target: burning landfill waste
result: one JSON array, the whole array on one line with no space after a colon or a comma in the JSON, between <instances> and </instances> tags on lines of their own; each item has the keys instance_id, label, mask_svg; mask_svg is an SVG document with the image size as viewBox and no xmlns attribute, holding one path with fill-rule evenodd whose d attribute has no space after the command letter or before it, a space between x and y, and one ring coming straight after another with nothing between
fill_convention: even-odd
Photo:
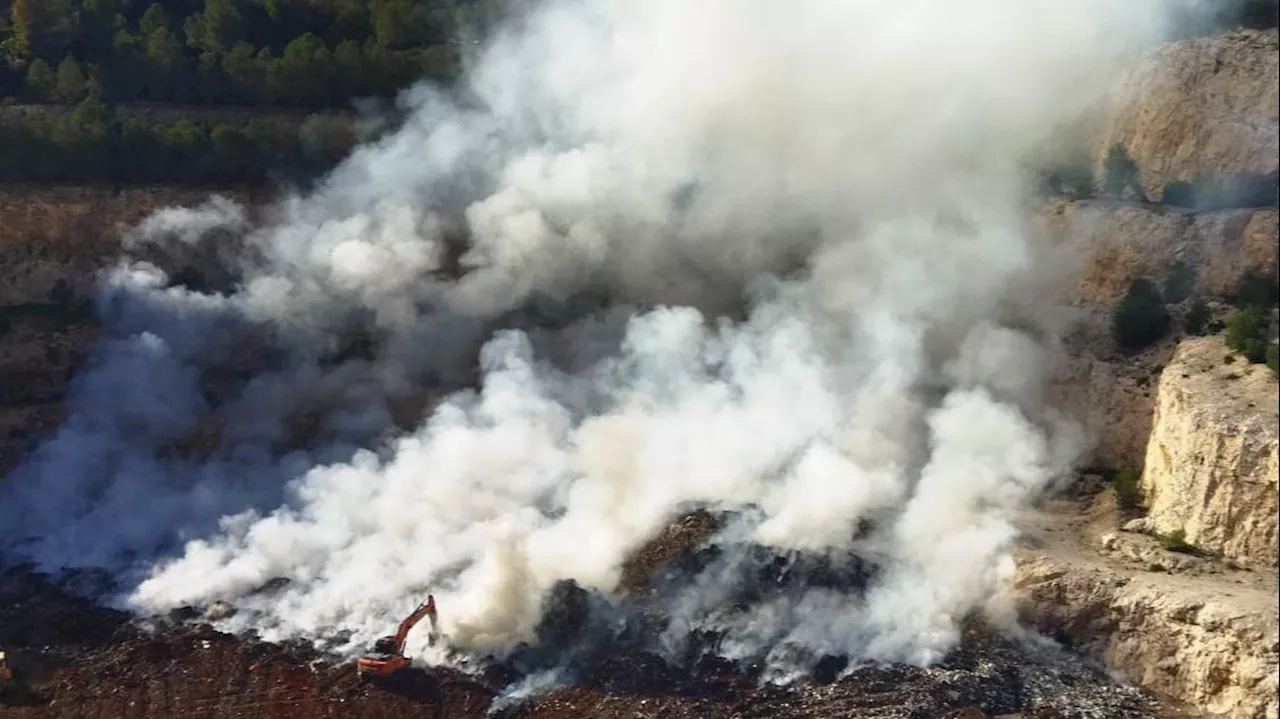
<instances>
[{"instance_id":1,"label":"burning landfill waste","mask_svg":"<svg viewBox=\"0 0 1280 719\"><path fill-rule=\"evenodd\" d=\"M71 390L65 424L0 486L0 538L7 553L44 569L97 568L113 577L107 600L142 614L220 603L220 627L277 640L308 638L350 658L433 593L444 643L410 632L403 652L429 665L499 657L532 669L553 669L592 642L548 633L543 600L554 593L594 642L638 642L675 660L701 652L760 665L781 681L835 656L932 665L957 645L962 620L989 604L1008 570L1012 514L1066 474L1083 446L1078 430L1043 404L1040 389L1056 355L1058 261L1024 217L1027 166L1042 146L1096 99L1112 62L1162 32L1158 0L902 0L891 2L716 0L551 0L515 19L471 58L464 92L418 87L404 94L404 123L362 147L319 185L258 214L224 200L158 213L125 237L125 258L103 279L97 305L105 336ZM723 514L710 545L666 568L635 613L619 598L624 562L672 521L701 506Z\"/></svg>"}]
</instances>

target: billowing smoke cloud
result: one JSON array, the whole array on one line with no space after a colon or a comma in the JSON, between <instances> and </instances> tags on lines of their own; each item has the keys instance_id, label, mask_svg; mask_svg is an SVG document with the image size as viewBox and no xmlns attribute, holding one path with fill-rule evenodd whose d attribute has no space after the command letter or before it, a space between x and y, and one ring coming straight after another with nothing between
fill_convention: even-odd
<instances>
[{"instance_id":1,"label":"billowing smoke cloud","mask_svg":"<svg viewBox=\"0 0 1280 719\"><path fill-rule=\"evenodd\" d=\"M551 0L512 24L473 59L465 94L418 87L403 96L409 119L396 131L357 151L314 191L286 199L259 220L227 201L157 214L128 237L129 257L104 279L98 305L107 335L73 387L66 424L0 487L0 534L11 552L47 567L102 567L119 578L125 604L142 612L225 599L240 610L225 624L276 638L350 636L352 648L385 631L427 591L435 592L448 644L462 653L503 652L532 637L546 591L563 578L612 594L627 556L691 506L749 510L727 530L778 550L875 556L882 570L864 594L819 587L728 614L713 571L670 599L673 627L717 627L725 655L843 652L876 659L933 662L957 641L957 623L991 597L1007 567L1012 515L1067 471L1081 445L1071 424L1044 407L1040 392L1055 355L1056 258L1026 220L1027 162L1101 93L1116 61L1160 34L1158 0L965 0L961 1ZM205 288L177 284L147 251L216 243L221 267ZM511 328L530 307L542 307L542 327ZM416 634L409 651L443 662Z\"/></svg>"}]
</instances>

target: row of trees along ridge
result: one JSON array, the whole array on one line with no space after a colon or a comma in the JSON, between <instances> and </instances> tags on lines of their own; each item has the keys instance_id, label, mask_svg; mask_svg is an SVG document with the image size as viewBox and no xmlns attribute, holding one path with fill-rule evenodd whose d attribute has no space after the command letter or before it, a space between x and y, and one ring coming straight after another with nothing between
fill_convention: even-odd
<instances>
[{"instance_id":1,"label":"row of trees along ridge","mask_svg":"<svg viewBox=\"0 0 1280 719\"><path fill-rule=\"evenodd\" d=\"M497 16L497 0L175 0L147 3L130 0L0 0L6 20L0 22L0 96L27 102L77 102L88 97L117 102L148 101L283 105L314 108L340 106L358 96L388 96L421 76L450 80L457 71L459 43L490 25Z\"/></svg>"}]
</instances>

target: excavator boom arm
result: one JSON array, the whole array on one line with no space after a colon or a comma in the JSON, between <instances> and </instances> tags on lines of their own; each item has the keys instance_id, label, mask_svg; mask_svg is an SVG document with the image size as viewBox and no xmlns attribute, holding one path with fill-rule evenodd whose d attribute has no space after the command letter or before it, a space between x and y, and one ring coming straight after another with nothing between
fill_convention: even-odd
<instances>
[{"instance_id":1,"label":"excavator boom arm","mask_svg":"<svg viewBox=\"0 0 1280 719\"><path fill-rule=\"evenodd\" d=\"M401 622L394 638L394 645L396 653L402 653L404 644L408 634L416 624L426 617L430 617L433 634L436 627L436 609L433 595L428 595L427 599L421 604L407 617Z\"/></svg>"}]
</instances>

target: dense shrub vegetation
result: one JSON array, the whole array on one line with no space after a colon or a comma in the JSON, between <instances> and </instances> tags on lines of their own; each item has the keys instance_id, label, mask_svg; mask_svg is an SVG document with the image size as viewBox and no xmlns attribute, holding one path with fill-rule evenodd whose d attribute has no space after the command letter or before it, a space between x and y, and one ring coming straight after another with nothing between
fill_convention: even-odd
<instances>
[{"instance_id":1,"label":"dense shrub vegetation","mask_svg":"<svg viewBox=\"0 0 1280 719\"><path fill-rule=\"evenodd\" d=\"M1273 364L1274 345L1268 343L1267 338L1272 310L1280 301L1280 288L1274 275L1270 276L1255 272L1249 272L1242 279L1232 300L1239 309L1227 320L1225 341L1228 346L1242 355L1250 362Z\"/></svg>"},{"instance_id":2,"label":"dense shrub vegetation","mask_svg":"<svg viewBox=\"0 0 1280 719\"><path fill-rule=\"evenodd\" d=\"M1266 353L1265 333L1266 329L1266 312L1261 306L1253 305L1235 312L1227 322L1225 339L1227 346L1241 354L1251 363L1260 363L1265 361Z\"/></svg>"},{"instance_id":3,"label":"dense shrub vegetation","mask_svg":"<svg viewBox=\"0 0 1280 719\"><path fill-rule=\"evenodd\" d=\"M1109 148L1104 159L1104 173L1103 186L1105 194L1109 197L1117 199L1145 201L1146 197L1140 182L1138 165L1130 155L1123 143L1116 143Z\"/></svg>"},{"instance_id":4,"label":"dense shrub vegetation","mask_svg":"<svg viewBox=\"0 0 1280 719\"><path fill-rule=\"evenodd\" d=\"M1087 156L1077 155L1056 166L1045 169L1040 176L1041 193L1050 197L1065 197L1072 200L1080 200L1089 199L1095 196L1095 180L1093 170Z\"/></svg>"},{"instance_id":5,"label":"dense shrub vegetation","mask_svg":"<svg viewBox=\"0 0 1280 719\"><path fill-rule=\"evenodd\" d=\"M1140 478L1138 473L1129 469L1121 469L1112 476L1112 484L1116 497L1118 506L1122 509L1129 510L1137 508L1140 501Z\"/></svg>"},{"instance_id":6,"label":"dense shrub vegetation","mask_svg":"<svg viewBox=\"0 0 1280 719\"><path fill-rule=\"evenodd\" d=\"M317 108L339 106L354 97L388 95L422 75L448 80L457 70L459 39L484 28L497 14L493 0L173 0L147 3L143 0L0 0L8 21L0 30L0 95L28 102L75 102L92 96L109 102L152 101L274 105Z\"/></svg>"},{"instance_id":7,"label":"dense shrub vegetation","mask_svg":"<svg viewBox=\"0 0 1280 719\"><path fill-rule=\"evenodd\" d=\"M1280 303L1280 284L1274 274L1269 275L1251 270L1244 274L1232 298L1233 304L1238 307L1258 306L1263 307L1271 307Z\"/></svg>"},{"instance_id":8,"label":"dense shrub vegetation","mask_svg":"<svg viewBox=\"0 0 1280 719\"><path fill-rule=\"evenodd\" d=\"M300 116L258 115L236 124L221 123L207 126L188 120L151 124L118 117L109 106L88 100L73 108L34 108L0 117L0 181L221 184L255 182L267 179L267 169L293 177L306 177L330 167L345 155L355 140L348 120L326 115Z\"/></svg>"},{"instance_id":9,"label":"dense shrub vegetation","mask_svg":"<svg viewBox=\"0 0 1280 719\"><path fill-rule=\"evenodd\" d=\"M1187 334L1197 336L1202 335L1206 332L1211 315L1207 303L1201 298L1196 298L1188 309L1184 319L1184 330Z\"/></svg>"},{"instance_id":10,"label":"dense shrub vegetation","mask_svg":"<svg viewBox=\"0 0 1280 719\"><path fill-rule=\"evenodd\" d=\"M350 133L332 116L358 98L388 97L420 77L449 82L459 70L460 49L497 19L498 0L31 0L0 0L0 148L0 181L66 181L223 183L260 181L271 170L313 172L332 164L351 141ZM116 112L115 105L139 103L178 105L187 121L147 122ZM240 122L204 121L203 108L243 107L262 117Z\"/></svg>"},{"instance_id":11,"label":"dense shrub vegetation","mask_svg":"<svg viewBox=\"0 0 1280 719\"><path fill-rule=\"evenodd\" d=\"M1163 297L1166 302L1172 304L1180 303L1190 297L1195 287L1196 277L1195 269L1184 261L1179 260L1172 263L1169 267L1166 274L1163 287Z\"/></svg>"},{"instance_id":12,"label":"dense shrub vegetation","mask_svg":"<svg viewBox=\"0 0 1280 719\"><path fill-rule=\"evenodd\" d=\"M37 113L0 108L4 147L41 147L41 152L23 150L21 158L1 157L0 179L88 181L110 176L113 181L222 182L259 180L278 157L287 155L292 167L310 167L317 155L299 131L282 148L260 143L264 128L201 123L193 111L190 125L145 126L111 121L113 105L123 103L177 103L186 106L234 106L263 109L293 108L319 113L348 106L357 97L387 97L420 77L446 82L457 76L461 49L492 26L502 11L502 0L0 0L0 103L11 105L62 105L65 110ZM1143 198L1136 165L1120 144L1109 152L1101 184L1087 159L1045 174L1045 190L1077 199L1092 197L1099 186L1113 197ZM1190 33L1207 33L1240 26L1275 27L1276 0L1238 0L1224 4L1205 22L1183 23ZM1234 193L1174 185L1165 189L1165 203L1207 208L1232 200ZM1269 186L1249 179L1248 197L1275 204L1274 172ZM75 156L97 162L109 157L109 172L68 161ZM141 157L133 157L139 145L147 148ZM272 152L247 151L267 146Z\"/></svg>"}]
</instances>

